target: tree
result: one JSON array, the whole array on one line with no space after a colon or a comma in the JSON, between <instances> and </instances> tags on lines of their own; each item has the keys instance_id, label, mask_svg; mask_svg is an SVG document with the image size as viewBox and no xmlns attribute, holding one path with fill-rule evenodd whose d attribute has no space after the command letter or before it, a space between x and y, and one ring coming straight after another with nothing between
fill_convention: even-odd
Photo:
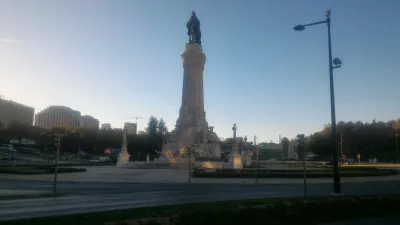
<instances>
[{"instance_id":1,"label":"tree","mask_svg":"<svg viewBox=\"0 0 400 225\"><path fill-rule=\"evenodd\" d=\"M30 127L24 124L19 121L15 120L14 120L10 122L7 127L7 130L11 131L11 132L16 138L20 138L28 136Z\"/></svg>"},{"instance_id":2,"label":"tree","mask_svg":"<svg viewBox=\"0 0 400 225\"><path fill-rule=\"evenodd\" d=\"M285 159L289 157L289 143L290 145L289 141L287 137L284 137L281 141L281 142L283 149L283 154Z\"/></svg>"},{"instance_id":3,"label":"tree","mask_svg":"<svg viewBox=\"0 0 400 225\"><path fill-rule=\"evenodd\" d=\"M347 158L351 158L356 159L359 153L362 161L367 161L370 159L376 158L381 161L394 161L400 158L400 154L396 150L396 141L395 137L396 129L396 121L392 120L387 122L375 121L371 123L363 123L359 121L355 122L339 122L337 125L337 130L338 132L336 136L338 145L337 146L339 152L343 151L343 155ZM331 159L333 151L332 147L332 139L330 134L330 130L325 129L325 130L316 133L310 137L309 149L316 154L322 159Z\"/></svg>"},{"instance_id":4,"label":"tree","mask_svg":"<svg viewBox=\"0 0 400 225\"><path fill-rule=\"evenodd\" d=\"M165 137L168 131L168 128L167 128L165 123L163 119L164 118L160 118L159 122L158 120L158 124L157 128L158 128L157 132L160 137Z\"/></svg>"},{"instance_id":5,"label":"tree","mask_svg":"<svg viewBox=\"0 0 400 225\"><path fill-rule=\"evenodd\" d=\"M157 135L158 131L158 119L156 118L157 117L151 116L148 122L148 125L146 129L147 134L153 136Z\"/></svg>"}]
</instances>

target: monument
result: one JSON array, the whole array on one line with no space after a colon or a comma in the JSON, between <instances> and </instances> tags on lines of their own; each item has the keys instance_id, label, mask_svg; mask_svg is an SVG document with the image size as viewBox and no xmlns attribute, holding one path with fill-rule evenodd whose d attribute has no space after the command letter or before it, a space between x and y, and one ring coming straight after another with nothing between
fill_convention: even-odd
<instances>
[{"instance_id":1,"label":"monument","mask_svg":"<svg viewBox=\"0 0 400 225\"><path fill-rule=\"evenodd\" d=\"M129 162L130 156L128 152L127 145L126 135L127 133L127 127L125 126L123 130L123 138L122 147L120 153L119 153L117 162L116 166L119 167L125 167L129 165L130 164Z\"/></svg>"},{"instance_id":2,"label":"monument","mask_svg":"<svg viewBox=\"0 0 400 225\"><path fill-rule=\"evenodd\" d=\"M181 56L183 65L183 80L181 106L179 112L179 116L176 122L175 129L168 133L164 139L162 152L165 157L176 160L180 158L183 159L188 159L188 147L194 148L195 158L207 157L209 158L220 159L221 150L220 149L220 140L214 131L214 127L208 125L206 118L206 113L204 109L204 99L203 76L204 67L206 60L206 56L203 51L201 43L201 37L200 22L193 10L189 20L186 25L189 38L189 42L185 46L184 52Z\"/></svg>"}]
</instances>

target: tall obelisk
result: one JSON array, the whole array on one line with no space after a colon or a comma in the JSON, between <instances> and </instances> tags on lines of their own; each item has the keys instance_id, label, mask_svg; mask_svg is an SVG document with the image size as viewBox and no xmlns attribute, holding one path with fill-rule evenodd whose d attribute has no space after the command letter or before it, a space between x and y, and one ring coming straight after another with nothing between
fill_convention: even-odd
<instances>
[{"instance_id":1,"label":"tall obelisk","mask_svg":"<svg viewBox=\"0 0 400 225\"><path fill-rule=\"evenodd\" d=\"M178 144L185 146L195 143L194 137L198 137L200 132L202 138L201 142L207 142L208 125L204 108L204 99L203 76L204 66L206 58L201 45L201 39L200 22L196 16L195 12L193 12L187 25L189 38L189 43L186 44L182 55L182 60L184 72L183 77L182 100L178 118L176 124L176 130L179 134L181 142L183 142Z\"/></svg>"}]
</instances>

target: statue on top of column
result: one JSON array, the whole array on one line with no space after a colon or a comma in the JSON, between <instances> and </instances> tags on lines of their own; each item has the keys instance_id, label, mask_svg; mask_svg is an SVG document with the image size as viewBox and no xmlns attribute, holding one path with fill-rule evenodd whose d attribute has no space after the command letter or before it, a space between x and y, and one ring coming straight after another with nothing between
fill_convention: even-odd
<instances>
[{"instance_id":1,"label":"statue on top of column","mask_svg":"<svg viewBox=\"0 0 400 225\"><path fill-rule=\"evenodd\" d=\"M196 12L192 11L191 16L186 26L187 26L189 39L189 43L197 43L201 45L201 37L200 22L196 16Z\"/></svg>"}]
</instances>

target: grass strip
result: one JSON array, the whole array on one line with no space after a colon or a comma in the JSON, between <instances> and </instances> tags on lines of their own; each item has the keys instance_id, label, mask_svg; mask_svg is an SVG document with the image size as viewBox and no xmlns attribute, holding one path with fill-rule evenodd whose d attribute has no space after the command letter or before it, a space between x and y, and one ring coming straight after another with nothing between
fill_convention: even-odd
<instances>
[{"instance_id":1,"label":"grass strip","mask_svg":"<svg viewBox=\"0 0 400 225\"><path fill-rule=\"evenodd\" d=\"M397 216L400 209L400 195L391 195L389 196L369 196L321 197L309 198L305 200L301 198L271 199L247 200L218 202L152 207L140 208L124 210L106 212L87 213L64 216L60 216L4 222L0 224L15 225L25 225L30 224L51 225L55 224L59 225L74 224L78 225L107 224L113 225L136 224L148 225L153 224L169 224L180 225L187 224L198 225L225 224L236 225L267 224L271 225L284 224L304 224L311 225L320 223L369 217Z\"/></svg>"}]
</instances>

